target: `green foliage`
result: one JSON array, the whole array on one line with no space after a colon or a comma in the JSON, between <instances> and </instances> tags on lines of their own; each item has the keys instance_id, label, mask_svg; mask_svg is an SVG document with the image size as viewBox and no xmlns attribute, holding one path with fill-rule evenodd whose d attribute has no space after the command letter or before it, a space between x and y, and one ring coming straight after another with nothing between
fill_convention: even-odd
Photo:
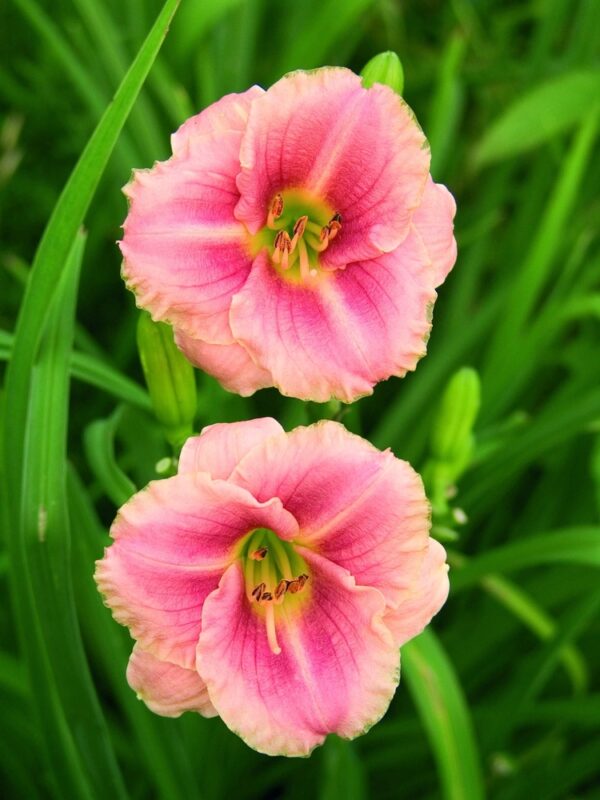
<instances>
[{"instance_id":1,"label":"green foliage","mask_svg":"<svg viewBox=\"0 0 600 800\"><path fill-rule=\"evenodd\" d=\"M587 0L516 3L491 0L428 5L361 0L283 4L270 0L187 0L176 13L160 56L158 52L177 3L154 0L16 0L0 10L0 38L5 64L0 72L0 348L1 519L0 583L7 599L0 610L0 688L5 746L0 754L3 797L76 798L334 798L508 800L593 798L600 780L600 651L599 642L600 495L598 341L600 287L598 105L600 35L596 4ZM439 291L428 355L405 380L391 379L352 407L306 405L266 390L246 400L224 392L209 376L198 375L197 425L273 414L288 428L327 415L412 463L423 473L433 508L434 534L451 543L451 597L428 631L402 648L403 680L386 718L354 743L332 738L308 760L269 759L248 749L216 719L159 719L138 702L123 678L131 642L103 605L91 577L118 504L171 463L172 452L145 388L136 349L137 312L119 277L118 228L127 212L120 190L132 170L168 156L168 135L189 115L225 93L275 81L286 70L344 63L357 71L385 50L400 54L406 78L404 93L431 143L433 177L447 184L457 199L458 264Z\"/></svg>"}]
</instances>

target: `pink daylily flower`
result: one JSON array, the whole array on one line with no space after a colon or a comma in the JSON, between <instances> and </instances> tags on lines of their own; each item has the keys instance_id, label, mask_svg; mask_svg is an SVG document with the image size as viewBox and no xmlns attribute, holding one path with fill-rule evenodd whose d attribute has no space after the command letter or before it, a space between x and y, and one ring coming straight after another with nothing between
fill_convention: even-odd
<instances>
[{"instance_id":1,"label":"pink daylily flower","mask_svg":"<svg viewBox=\"0 0 600 800\"><path fill-rule=\"evenodd\" d=\"M153 712L174 717L190 709L206 716L218 715L252 747L267 754L306 755L331 732L350 739L365 731L385 713L399 679L399 646L420 632L444 603L449 590L444 548L429 536L429 508L420 478L407 463L378 450L337 423L324 421L286 434L274 419L211 425L183 446L177 476L151 483L122 507L110 531L114 541L97 564L96 581L117 621L127 626L136 641L126 674L130 685Z\"/></svg>"},{"instance_id":2,"label":"pink daylily flower","mask_svg":"<svg viewBox=\"0 0 600 800\"><path fill-rule=\"evenodd\" d=\"M241 94L228 95L182 125L172 138L173 157L149 170L137 170L124 190L130 202L122 243L123 275L141 307L174 327L178 345L192 362L218 378L226 388L246 396L263 387L276 386L283 394L321 402L335 397L347 403L371 392L377 381L412 370L424 354L436 292L457 259L453 234L454 200L446 188L430 179L428 143L406 102L385 85L363 88L360 78L345 68L324 68L310 72L291 72L266 91L256 86Z\"/></svg>"}]
</instances>

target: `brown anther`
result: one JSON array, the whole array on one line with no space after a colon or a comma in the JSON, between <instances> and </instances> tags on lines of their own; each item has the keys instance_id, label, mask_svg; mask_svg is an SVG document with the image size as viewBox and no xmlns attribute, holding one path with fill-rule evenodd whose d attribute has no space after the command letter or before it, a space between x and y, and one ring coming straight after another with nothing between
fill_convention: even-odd
<instances>
[{"instance_id":1,"label":"brown anther","mask_svg":"<svg viewBox=\"0 0 600 800\"><path fill-rule=\"evenodd\" d=\"M342 215L338 213L335 213L330 221L330 225L335 222L341 226L341 224L343 220Z\"/></svg>"},{"instance_id":2,"label":"brown anther","mask_svg":"<svg viewBox=\"0 0 600 800\"><path fill-rule=\"evenodd\" d=\"M328 224L329 234L329 241L333 240L338 234L342 227L341 223L334 219Z\"/></svg>"},{"instance_id":3,"label":"brown anther","mask_svg":"<svg viewBox=\"0 0 600 800\"><path fill-rule=\"evenodd\" d=\"M272 601L272 594L269 592L264 592L261 596L261 600L264 601Z\"/></svg>"},{"instance_id":4,"label":"brown anther","mask_svg":"<svg viewBox=\"0 0 600 800\"><path fill-rule=\"evenodd\" d=\"M274 243L275 250L279 250L281 252L289 252L291 248L291 239L288 233L284 230L280 230L277 234L275 238Z\"/></svg>"},{"instance_id":5,"label":"brown anther","mask_svg":"<svg viewBox=\"0 0 600 800\"><path fill-rule=\"evenodd\" d=\"M301 591L304 587L309 578L309 576L305 574L300 574L297 578L290 582L287 591L293 594Z\"/></svg>"},{"instance_id":6,"label":"brown anther","mask_svg":"<svg viewBox=\"0 0 600 800\"><path fill-rule=\"evenodd\" d=\"M309 576L305 574L302 574L290 582L289 583L287 590L289 593L294 594L300 592L304 587L309 578Z\"/></svg>"},{"instance_id":7,"label":"brown anther","mask_svg":"<svg viewBox=\"0 0 600 800\"><path fill-rule=\"evenodd\" d=\"M303 236L308 220L308 215L304 215L299 217L294 226L293 230L294 238L299 238Z\"/></svg>"},{"instance_id":8,"label":"brown anther","mask_svg":"<svg viewBox=\"0 0 600 800\"><path fill-rule=\"evenodd\" d=\"M263 598L264 594L263 594L266 587L266 583L262 582L254 588L251 594L258 602Z\"/></svg>"},{"instance_id":9,"label":"brown anther","mask_svg":"<svg viewBox=\"0 0 600 800\"><path fill-rule=\"evenodd\" d=\"M274 592L274 596L276 600L280 599L286 592L288 588L289 583L286 579L281 579Z\"/></svg>"},{"instance_id":10,"label":"brown anther","mask_svg":"<svg viewBox=\"0 0 600 800\"><path fill-rule=\"evenodd\" d=\"M250 554L250 558L257 561L262 561L266 556L268 552L268 547L264 546L256 550Z\"/></svg>"},{"instance_id":11,"label":"brown anther","mask_svg":"<svg viewBox=\"0 0 600 800\"><path fill-rule=\"evenodd\" d=\"M309 579L309 576L305 574L301 574L298 578L298 580L300 584L300 590L302 590Z\"/></svg>"},{"instance_id":12,"label":"brown anther","mask_svg":"<svg viewBox=\"0 0 600 800\"><path fill-rule=\"evenodd\" d=\"M284 204L283 203L283 198L281 194L277 194L274 198L272 202L267 221L267 226L273 228L275 222L281 215L283 211Z\"/></svg>"},{"instance_id":13,"label":"brown anther","mask_svg":"<svg viewBox=\"0 0 600 800\"><path fill-rule=\"evenodd\" d=\"M274 197L271 208L271 213L274 219L276 219L280 217L283 211L284 204L282 195L278 193Z\"/></svg>"}]
</instances>

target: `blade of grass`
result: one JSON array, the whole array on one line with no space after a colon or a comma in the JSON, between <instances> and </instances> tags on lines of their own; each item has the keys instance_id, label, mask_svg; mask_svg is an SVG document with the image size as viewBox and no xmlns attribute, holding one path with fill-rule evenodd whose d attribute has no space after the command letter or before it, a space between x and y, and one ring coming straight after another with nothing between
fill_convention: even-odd
<instances>
[{"instance_id":1,"label":"blade of grass","mask_svg":"<svg viewBox=\"0 0 600 800\"><path fill-rule=\"evenodd\" d=\"M511 311L500 317L486 360L484 372L484 385L489 388L489 399L483 417L489 420L509 407L514 395L511 389L515 353L519 352L519 341L528 318L547 280L564 235L564 230L577 198L581 182L591 155L600 120L600 103L588 113L581 126L564 161L553 191L524 262L511 283L506 304ZM501 391L492 391L495 386L501 387Z\"/></svg>"},{"instance_id":2,"label":"blade of grass","mask_svg":"<svg viewBox=\"0 0 600 800\"><path fill-rule=\"evenodd\" d=\"M56 205L37 250L16 327L13 355L6 376L6 412L12 421L5 433L5 457L11 466L10 475L12 504L20 495L21 444L25 430L25 407L22 399L28 396L29 374L47 310L78 229L82 223L101 176L129 113L162 43L170 21L178 5L178 0L167 0L155 24L80 158Z\"/></svg>"},{"instance_id":3,"label":"blade of grass","mask_svg":"<svg viewBox=\"0 0 600 800\"><path fill-rule=\"evenodd\" d=\"M121 80L127 68L128 58L124 49L121 45L121 37L108 12L105 4L89 0L72 0L89 32L91 38L97 45L96 57L100 59L111 81L117 83ZM161 136L161 130L153 108L144 94L140 92L132 109L128 126L131 130L138 145L150 163L167 155L166 147L167 143L166 138Z\"/></svg>"},{"instance_id":4,"label":"blade of grass","mask_svg":"<svg viewBox=\"0 0 600 800\"><path fill-rule=\"evenodd\" d=\"M84 446L89 465L96 478L107 495L118 508L122 505L137 491L135 485L119 467L116 460L114 450L114 438L120 419L122 409L118 409L107 419L97 420L86 427L84 435Z\"/></svg>"},{"instance_id":5,"label":"blade of grass","mask_svg":"<svg viewBox=\"0 0 600 800\"><path fill-rule=\"evenodd\" d=\"M587 116L600 91L600 70L576 70L559 76L535 88L521 96L496 119L483 137L476 152L475 160L479 168L494 161L513 157L536 147L574 126Z\"/></svg>"},{"instance_id":6,"label":"blade of grass","mask_svg":"<svg viewBox=\"0 0 600 800\"><path fill-rule=\"evenodd\" d=\"M456 593L473 586L482 578L493 572L510 572L529 567L558 563L569 563L596 567L600 567L600 526L581 526L533 536L502 546L471 559L458 570L453 571L452 582L452 591Z\"/></svg>"},{"instance_id":7,"label":"blade of grass","mask_svg":"<svg viewBox=\"0 0 600 800\"><path fill-rule=\"evenodd\" d=\"M564 649L578 637L590 624L597 615L600 608L600 589L586 596L569 611L564 622L559 625L556 634L534 658L526 662L513 682L508 685L504 704L511 709L511 713L499 716L493 730L492 747L497 748L505 747L520 718L526 717L528 710L549 680Z\"/></svg>"},{"instance_id":8,"label":"blade of grass","mask_svg":"<svg viewBox=\"0 0 600 800\"><path fill-rule=\"evenodd\" d=\"M364 768L354 749L353 743L331 736L326 741L321 752L322 764L322 776L318 800L337 800L341 796L347 800L364 800L367 796Z\"/></svg>"},{"instance_id":9,"label":"blade of grass","mask_svg":"<svg viewBox=\"0 0 600 800\"><path fill-rule=\"evenodd\" d=\"M52 751L52 770L58 797L126 797L109 745L77 631L69 574L67 532L64 518L64 466L69 356L71 347L77 272L64 266L73 263L70 257L77 233L120 132L159 49L170 20L177 7L177 0L167 0L149 35L83 153L55 207L35 257L16 328L13 354L7 370L4 420L11 423L3 425L2 506L12 560L12 585L21 641L32 676L32 686L37 692L37 706L45 722L45 743ZM47 320L53 319L55 336L47 338ZM72 281L63 290L62 274Z\"/></svg>"},{"instance_id":10,"label":"blade of grass","mask_svg":"<svg viewBox=\"0 0 600 800\"><path fill-rule=\"evenodd\" d=\"M281 75L291 70L300 68L305 69L317 67L327 61L327 56L334 44L355 29L359 18L374 4L374 0L347 0L342 5L336 0L326 0L314 6L312 13L303 15L302 36L295 29L287 46L282 48L282 56L277 67L277 74Z\"/></svg>"},{"instance_id":11,"label":"blade of grass","mask_svg":"<svg viewBox=\"0 0 600 800\"><path fill-rule=\"evenodd\" d=\"M99 359L87 354L73 351L71 355L70 365L72 377L102 390L116 398L131 404L143 410L151 411L152 407L147 392L138 384L109 365ZM14 336L0 329L0 360L10 360L14 343Z\"/></svg>"},{"instance_id":12,"label":"blade of grass","mask_svg":"<svg viewBox=\"0 0 600 800\"><path fill-rule=\"evenodd\" d=\"M483 800L484 794L481 766L467 703L451 663L444 650L431 630L426 630L420 635L402 647L403 673L414 702L418 710L436 759L444 800Z\"/></svg>"},{"instance_id":13,"label":"blade of grass","mask_svg":"<svg viewBox=\"0 0 600 800\"><path fill-rule=\"evenodd\" d=\"M103 790L117 798L127 797L91 680L75 614L69 570L69 533L64 483L69 389L68 366L73 337L76 294L84 240L80 236L75 243L51 306L36 358L32 366L22 458L23 489L18 514L11 521L13 534L9 539L15 608L18 608L21 643L28 667L34 706L37 711L57 796L101 798Z\"/></svg>"},{"instance_id":14,"label":"blade of grass","mask_svg":"<svg viewBox=\"0 0 600 800\"><path fill-rule=\"evenodd\" d=\"M59 28L45 12L41 6L33 0L15 0L17 6L49 47L83 102L93 115L94 119L100 117L106 106L108 100L103 90L99 87L75 53L70 44ZM137 160L136 151L128 136L124 133L119 143L119 149L123 166L129 166Z\"/></svg>"},{"instance_id":15,"label":"blade of grass","mask_svg":"<svg viewBox=\"0 0 600 800\"><path fill-rule=\"evenodd\" d=\"M511 582L496 574L487 574L478 580L479 585L543 641L548 641L556 635L557 626L553 619L527 594ZM574 646L568 646L561 652L560 657L565 669L569 676L575 692L580 692L586 689L589 681L587 666L580 652ZM458 568L460 572L469 562L461 556L449 556L450 565Z\"/></svg>"}]
</instances>

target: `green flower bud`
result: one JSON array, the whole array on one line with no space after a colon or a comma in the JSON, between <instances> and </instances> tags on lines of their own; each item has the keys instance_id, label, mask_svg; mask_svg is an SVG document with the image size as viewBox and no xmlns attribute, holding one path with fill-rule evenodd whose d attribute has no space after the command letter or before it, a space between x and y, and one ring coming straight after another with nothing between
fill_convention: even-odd
<instances>
[{"instance_id":1,"label":"green flower bud","mask_svg":"<svg viewBox=\"0 0 600 800\"><path fill-rule=\"evenodd\" d=\"M447 466L451 480L456 479L468 465L473 449L472 429L480 407L480 381L476 371L466 367L457 371L450 380L443 394L438 411L435 417L431 434L431 457L434 461L443 463Z\"/></svg>"},{"instance_id":2,"label":"green flower bud","mask_svg":"<svg viewBox=\"0 0 600 800\"><path fill-rule=\"evenodd\" d=\"M197 394L194 370L175 345L172 328L167 324L154 322L148 313L142 312L139 317L137 331L137 341L140 359L155 415L163 428L166 438L173 447L179 447L193 432L193 425L197 404Z\"/></svg>"},{"instance_id":3,"label":"green flower bud","mask_svg":"<svg viewBox=\"0 0 600 800\"><path fill-rule=\"evenodd\" d=\"M361 73L363 85L367 88L371 87L375 83L380 83L388 86L400 95L402 95L404 84L404 74L401 62L397 54L391 51L386 51L375 56L366 64Z\"/></svg>"}]
</instances>

